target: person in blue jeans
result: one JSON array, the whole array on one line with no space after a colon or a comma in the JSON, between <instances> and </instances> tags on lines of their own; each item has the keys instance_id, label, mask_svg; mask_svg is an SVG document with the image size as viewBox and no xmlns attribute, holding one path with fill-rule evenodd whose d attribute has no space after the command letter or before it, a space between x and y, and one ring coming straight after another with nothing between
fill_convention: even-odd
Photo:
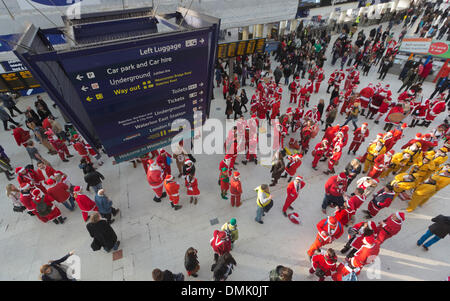
<instances>
[{"instance_id":1,"label":"person in blue jeans","mask_svg":"<svg viewBox=\"0 0 450 301\"><path fill-rule=\"evenodd\" d=\"M450 233L450 216L439 215L430 220L434 222L432 225L430 225L426 233L417 241L417 245L423 247L428 252L429 247L437 242L442 239ZM430 239L428 238L433 237Z\"/></svg>"}]
</instances>

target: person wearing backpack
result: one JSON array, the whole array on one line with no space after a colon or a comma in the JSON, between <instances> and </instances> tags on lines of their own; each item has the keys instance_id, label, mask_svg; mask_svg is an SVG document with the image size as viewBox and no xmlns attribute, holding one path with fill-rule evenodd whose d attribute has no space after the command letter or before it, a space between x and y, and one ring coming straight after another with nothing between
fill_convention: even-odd
<instances>
[{"instance_id":1,"label":"person wearing backpack","mask_svg":"<svg viewBox=\"0 0 450 301\"><path fill-rule=\"evenodd\" d=\"M34 189L32 192L32 205L35 210L34 213L36 213L38 218L43 222L46 223L49 221L53 221L56 224L64 224L64 222L67 218L62 216L60 210L52 203L56 200L49 195L44 193L39 189Z\"/></svg>"},{"instance_id":2,"label":"person wearing backpack","mask_svg":"<svg viewBox=\"0 0 450 301\"><path fill-rule=\"evenodd\" d=\"M235 218L231 218L229 222L225 223L221 228L221 231L225 231L231 239L231 249L233 249L234 242L237 240L238 240L239 236L236 219Z\"/></svg>"}]
</instances>

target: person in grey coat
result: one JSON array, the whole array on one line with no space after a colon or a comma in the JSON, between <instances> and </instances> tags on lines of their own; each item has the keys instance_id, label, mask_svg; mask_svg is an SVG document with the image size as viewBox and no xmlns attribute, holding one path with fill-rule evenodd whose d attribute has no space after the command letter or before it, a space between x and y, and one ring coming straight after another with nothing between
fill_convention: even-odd
<instances>
[{"instance_id":1,"label":"person in grey coat","mask_svg":"<svg viewBox=\"0 0 450 301\"><path fill-rule=\"evenodd\" d=\"M115 219L112 219L112 216L116 216L117 214L120 210L115 208L111 206L113 202L106 196L105 191L104 189L100 189L96 195L95 198L95 202L97 206L98 210L102 217L106 219L109 224L113 223Z\"/></svg>"},{"instance_id":2,"label":"person in grey coat","mask_svg":"<svg viewBox=\"0 0 450 301\"><path fill-rule=\"evenodd\" d=\"M450 216L439 215L430 220L434 222L432 225L430 225L426 233L417 241L417 245L423 247L428 252L429 247L440 240L446 237L450 232ZM434 235L430 240L427 239ZM426 242L424 241L429 240Z\"/></svg>"},{"instance_id":3,"label":"person in grey coat","mask_svg":"<svg viewBox=\"0 0 450 301\"><path fill-rule=\"evenodd\" d=\"M18 109L14 100L11 96L3 93L0 93L0 99L3 103L4 107L8 108L8 109L10 112L11 117L15 117L17 115L14 115L13 110L14 110L20 114L24 114L25 113L19 110L21 109Z\"/></svg>"},{"instance_id":4,"label":"person in grey coat","mask_svg":"<svg viewBox=\"0 0 450 301\"><path fill-rule=\"evenodd\" d=\"M4 121L3 122L5 132L10 130L8 127L8 122L10 122L19 127L22 125L14 121L11 117L6 111L3 106L0 106L0 120Z\"/></svg>"}]
</instances>

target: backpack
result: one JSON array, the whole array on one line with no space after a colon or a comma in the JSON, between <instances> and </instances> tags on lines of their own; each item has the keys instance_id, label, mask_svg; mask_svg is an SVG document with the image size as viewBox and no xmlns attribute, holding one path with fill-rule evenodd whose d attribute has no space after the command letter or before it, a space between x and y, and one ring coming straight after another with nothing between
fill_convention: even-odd
<instances>
[{"instance_id":1,"label":"backpack","mask_svg":"<svg viewBox=\"0 0 450 301\"><path fill-rule=\"evenodd\" d=\"M43 199L41 202L36 202L34 199L33 201L36 205L36 210L39 215L39 216L44 217L48 215L52 212L52 208L45 203Z\"/></svg>"}]
</instances>

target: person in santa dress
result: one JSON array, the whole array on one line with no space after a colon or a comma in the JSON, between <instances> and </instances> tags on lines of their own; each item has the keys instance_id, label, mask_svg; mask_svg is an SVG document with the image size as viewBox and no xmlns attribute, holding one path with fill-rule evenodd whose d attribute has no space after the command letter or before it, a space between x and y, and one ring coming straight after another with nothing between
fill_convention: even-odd
<instances>
[{"instance_id":1,"label":"person in santa dress","mask_svg":"<svg viewBox=\"0 0 450 301\"><path fill-rule=\"evenodd\" d=\"M290 100L289 103L293 103L296 104L297 102L297 97L300 90L300 77L298 76L296 76L294 81L292 81L289 85L290 96Z\"/></svg>"},{"instance_id":2,"label":"person in santa dress","mask_svg":"<svg viewBox=\"0 0 450 301\"><path fill-rule=\"evenodd\" d=\"M325 78L323 68L318 68L315 74L314 82L315 88L315 89L314 93L318 93L322 82Z\"/></svg>"},{"instance_id":3,"label":"person in santa dress","mask_svg":"<svg viewBox=\"0 0 450 301\"><path fill-rule=\"evenodd\" d=\"M48 195L50 196L58 202L62 204L68 209L73 212L75 208L75 200L71 194L68 185L62 182L57 182L49 177L46 182L49 188L48 189Z\"/></svg>"},{"instance_id":4,"label":"person in santa dress","mask_svg":"<svg viewBox=\"0 0 450 301\"><path fill-rule=\"evenodd\" d=\"M312 154L314 157L312 164L312 168L315 170L318 170L317 165L320 159L322 159L327 152L328 152L329 144L327 139L324 139L316 145L314 150Z\"/></svg>"},{"instance_id":5,"label":"person in santa dress","mask_svg":"<svg viewBox=\"0 0 450 301\"><path fill-rule=\"evenodd\" d=\"M234 207L234 206L238 207L241 205L241 201L242 189L240 178L240 173L237 171L235 171L232 176L230 182L230 196L231 206Z\"/></svg>"},{"instance_id":6,"label":"person in santa dress","mask_svg":"<svg viewBox=\"0 0 450 301\"><path fill-rule=\"evenodd\" d=\"M329 157L328 166L328 170L323 173L327 175L332 174L334 174L335 173L334 166L338 164L339 160L340 159L342 155L342 151L343 145L342 139L340 139L334 143L334 145L331 156Z\"/></svg>"},{"instance_id":7,"label":"person in santa dress","mask_svg":"<svg viewBox=\"0 0 450 301\"><path fill-rule=\"evenodd\" d=\"M194 205L196 205L198 201L198 197L200 194L200 192L198 188L198 183L197 178L192 174L190 174L186 176L185 181L185 185L187 189L187 195L190 196L190 203L194 203Z\"/></svg>"},{"instance_id":8,"label":"person in santa dress","mask_svg":"<svg viewBox=\"0 0 450 301\"><path fill-rule=\"evenodd\" d=\"M405 213L401 212L397 212L390 215L390 216L379 223L377 229L378 233L377 237L377 241L381 244L387 239L388 239L395 235L401 230L403 222L405 221Z\"/></svg>"},{"instance_id":9,"label":"person in santa dress","mask_svg":"<svg viewBox=\"0 0 450 301\"><path fill-rule=\"evenodd\" d=\"M378 255L380 251L380 244L374 236L367 236L362 239L363 244L360 249L355 252L353 257L349 258L349 262L352 268L360 268L359 272L360 274L361 269L365 266L372 264Z\"/></svg>"},{"instance_id":10,"label":"person in santa dress","mask_svg":"<svg viewBox=\"0 0 450 301\"><path fill-rule=\"evenodd\" d=\"M36 172L39 176L39 180L41 181L45 181L45 180L54 176L56 172L56 170L51 166L42 162L38 162L37 164L37 168Z\"/></svg>"},{"instance_id":11,"label":"person in santa dress","mask_svg":"<svg viewBox=\"0 0 450 301\"><path fill-rule=\"evenodd\" d=\"M281 101L282 97L283 90L282 85L280 82L277 87L275 89L275 99L279 101Z\"/></svg>"},{"instance_id":12,"label":"person in santa dress","mask_svg":"<svg viewBox=\"0 0 450 301\"><path fill-rule=\"evenodd\" d=\"M33 201L32 199L32 205L35 210L34 213L42 222L47 223L48 221L52 221L56 224L64 224L64 222L67 218L62 216L60 210L52 203L56 200L46 193L44 193L39 189L34 189L32 192ZM45 203L47 207L47 210L41 211L42 205L38 204L42 202Z\"/></svg>"},{"instance_id":13,"label":"person in santa dress","mask_svg":"<svg viewBox=\"0 0 450 301\"><path fill-rule=\"evenodd\" d=\"M311 259L315 252L323 246L331 243L341 237L343 233L343 228L341 224L336 220L334 216L329 216L326 218L321 220L316 226L318 231L316 238L313 244L312 244L307 252L308 257Z\"/></svg>"},{"instance_id":14,"label":"person in santa dress","mask_svg":"<svg viewBox=\"0 0 450 301\"><path fill-rule=\"evenodd\" d=\"M73 191L76 203L78 204L78 206L82 212L82 216L85 222L89 219L89 214L94 212L98 212L98 207L97 209L96 203L83 193L83 190L81 186L75 186Z\"/></svg>"},{"instance_id":15,"label":"person in santa dress","mask_svg":"<svg viewBox=\"0 0 450 301\"><path fill-rule=\"evenodd\" d=\"M162 168L163 172L163 175L164 179L167 175L171 174L171 168L172 156L169 154L163 149L159 152L159 154L156 160L156 163Z\"/></svg>"},{"instance_id":16,"label":"person in santa dress","mask_svg":"<svg viewBox=\"0 0 450 301\"><path fill-rule=\"evenodd\" d=\"M70 161L65 158L70 158L74 156L70 154L70 153L67 147L63 141L58 138L54 136L54 134L52 130L48 130L48 131L44 133L47 135L48 140L53 147L54 147L58 154L60 158L63 162L68 162Z\"/></svg>"},{"instance_id":17,"label":"person in santa dress","mask_svg":"<svg viewBox=\"0 0 450 301\"><path fill-rule=\"evenodd\" d=\"M375 158L374 164L368 174L368 178L369 177L373 179L378 179L383 173L384 172L388 170L391 163L392 156L395 154L395 150L390 150L390 151L383 154L379 155Z\"/></svg>"},{"instance_id":18,"label":"person in santa dress","mask_svg":"<svg viewBox=\"0 0 450 301\"><path fill-rule=\"evenodd\" d=\"M26 208L26 212L31 216L35 216L35 209L33 205L33 197L31 193L31 192L34 188L29 184L25 184L24 186L20 187L20 195L19 200L22 205Z\"/></svg>"},{"instance_id":19,"label":"person in santa dress","mask_svg":"<svg viewBox=\"0 0 450 301\"><path fill-rule=\"evenodd\" d=\"M369 104L369 111L367 115L367 118L371 121L378 112L387 95L383 90L382 92L376 93L373 95L372 100Z\"/></svg>"},{"instance_id":20,"label":"person in santa dress","mask_svg":"<svg viewBox=\"0 0 450 301\"><path fill-rule=\"evenodd\" d=\"M372 200L368 203L368 207L367 210L362 211L366 214L366 218L369 219L374 217L378 214L381 209L386 208L390 206L395 196L394 188L391 184L387 184L384 188L380 190L374 195Z\"/></svg>"},{"instance_id":21,"label":"person in santa dress","mask_svg":"<svg viewBox=\"0 0 450 301\"><path fill-rule=\"evenodd\" d=\"M330 247L326 252L322 250L322 252L311 257L311 262L312 266L309 271L310 274L315 274L319 279L319 281L324 281L327 276L331 277L337 269L337 257L334 250Z\"/></svg>"},{"instance_id":22,"label":"person in santa dress","mask_svg":"<svg viewBox=\"0 0 450 301\"><path fill-rule=\"evenodd\" d=\"M165 178L164 183L163 181L164 189L166 190L171 206L175 211L181 209L183 205L178 205L180 197L179 194L180 185L175 181L173 176L169 174Z\"/></svg>"},{"instance_id":23,"label":"person in santa dress","mask_svg":"<svg viewBox=\"0 0 450 301\"><path fill-rule=\"evenodd\" d=\"M300 190L304 188L305 184L303 177L299 176L297 176L294 181L290 182L287 187L287 196L284 205L282 209L282 212L285 217L288 217L287 212L286 214L288 208L289 209L293 210L293 208L291 205L297 198L299 194Z\"/></svg>"},{"instance_id":24,"label":"person in santa dress","mask_svg":"<svg viewBox=\"0 0 450 301\"><path fill-rule=\"evenodd\" d=\"M374 95L374 88L370 83L369 85L361 90L359 94L359 100L361 107L362 111L361 112L361 116L365 116L365 111L369 106L370 101L371 103L372 98Z\"/></svg>"},{"instance_id":25,"label":"person in santa dress","mask_svg":"<svg viewBox=\"0 0 450 301\"><path fill-rule=\"evenodd\" d=\"M77 134L76 133L73 137L73 141L72 144L74 148L82 158L84 158L88 163L92 163L88 150L86 146L81 139L81 137Z\"/></svg>"},{"instance_id":26,"label":"person in santa dress","mask_svg":"<svg viewBox=\"0 0 450 301\"><path fill-rule=\"evenodd\" d=\"M15 171L17 175L17 180L20 186L22 187L26 185L26 184L30 184L31 187L39 189L45 193L48 191L46 189L42 182L45 179L40 177L38 173L32 169L32 165L30 165L24 168L22 167L17 167Z\"/></svg>"},{"instance_id":27,"label":"person in santa dress","mask_svg":"<svg viewBox=\"0 0 450 301\"><path fill-rule=\"evenodd\" d=\"M288 182L290 182L297 172L297 169L301 166L302 162L302 157L304 157L300 154L295 154L287 157L288 162L286 165L285 170L285 174L280 177L285 178L287 178L288 174L289 176Z\"/></svg>"},{"instance_id":28,"label":"person in santa dress","mask_svg":"<svg viewBox=\"0 0 450 301\"><path fill-rule=\"evenodd\" d=\"M156 160L151 159L147 161L147 165L149 166L147 170L147 180L148 182L155 194L153 201L157 202L161 202L161 199L165 197L167 192L163 192L163 188L164 174L163 169L157 164Z\"/></svg>"},{"instance_id":29,"label":"person in santa dress","mask_svg":"<svg viewBox=\"0 0 450 301\"><path fill-rule=\"evenodd\" d=\"M426 114L425 121L421 124L418 126L423 126L428 127L435 119L439 114L446 111L445 93L442 93L438 98L433 100L430 104Z\"/></svg>"},{"instance_id":30,"label":"person in santa dress","mask_svg":"<svg viewBox=\"0 0 450 301\"><path fill-rule=\"evenodd\" d=\"M384 130L387 131L391 130L395 124L397 127L400 123L400 121L392 121L390 120L390 116L393 114L397 114L399 113L405 115L406 113L404 109L404 104L400 103L395 103L387 114L386 118L385 119L385 123Z\"/></svg>"},{"instance_id":31,"label":"person in santa dress","mask_svg":"<svg viewBox=\"0 0 450 301\"><path fill-rule=\"evenodd\" d=\"M354 192L350 197L346 196L344 198L346 203L348 207L354 211L352 216L351 214L350 218L352 221L353 219L354 214L355 215L357 211L366 200L366 196L364 194L364 189L357 186Z\"/></svg>"},{"instance_id":32,"label":"person in santa dress","mask_svg":"<svg viewBox=\"0 0 450 301\"><path fill-rule=\"evenodd\" d=\"M338 222L339 221L342 225L342 226L347 227L347 225L350 221L352 216L355 214L355 210L353 210L347 203L343 203L345 204L341 207L338 207L335 212L334 215L334 216Z\"/></svg>"},{"instance_id":33,"label":"person in santa dress","mask_svg":"<svg viewBox=\"0 0 450 301\"><path fill-rule=\"evenodd\" d=\"M352 151L355 156L356 154L356 153L361 145L369 135L370 133L368 127L368 123L363 123L361 127L360 127L354 131L353 135L353 139L349 149L348 154Z\"/></svg>"},{"instance_id":34,"label":"person in santa dress","mask_svg":"<svg viewBox=\"0 0 450 301\"><path fill-rule=\"evenodd\" d=\"M354 253L359 249L360 249L363 244L363 240L365 237L372 236L376 237L377 233L377 224L373 221L362 221L352 226L348 231L348 240L344 247L340 250L341 254L345 254L352 249L352 251L345 257L349 258L353 257Z\"/></svg>"},{"instance_id":35,"label":"person in santa dress","mask_svg":"<svg viewBox=\"0 0 450 301\"><path fill-rule=\"evenodd\" d=\"M306 90L305 97L306 107L309 107L310 96L313 92L314 87L313 86L313 82L310 80L308 80L304 87Z\"/></svg>"}]
</instances>

